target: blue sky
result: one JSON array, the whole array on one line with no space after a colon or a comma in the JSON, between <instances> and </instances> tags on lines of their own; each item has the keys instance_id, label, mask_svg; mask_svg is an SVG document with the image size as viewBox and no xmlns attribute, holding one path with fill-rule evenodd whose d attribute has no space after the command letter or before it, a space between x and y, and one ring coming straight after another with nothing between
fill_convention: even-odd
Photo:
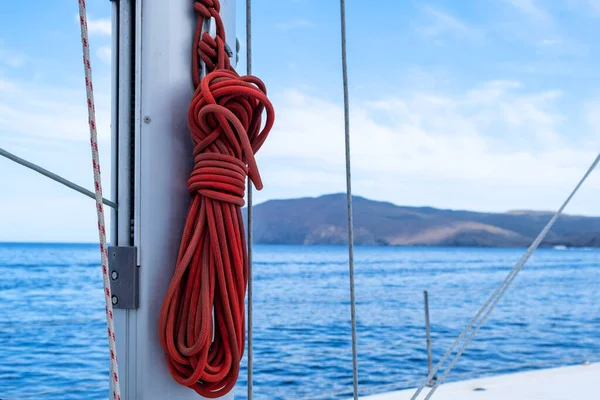
<instances>
[{"instance_id":1,"label":"blue sky","mask_svg":"<svg viewBox=\"0 0 600 400\"><path fill-rule=\"evenodd\" d=\"M596 39L600 33L600 0L446 0L348 1L348 40L355 194L401 204L495 211L556 208L600 149L600 47ZM254 72L266 82L277 113L275 130L257 157L266 188L256 196L260 200L316 195L345 190L338 2L333 0L254 0ZM91 189L92 179L76 0L54 0L50 2L6 2L0 14L0 146L37 163ZM0 161L0 241L94 241L96 237L94 202L5 160ZM88 0L88 6L105 194L110 198L109 131L110 107L110 1ZM569 208L570 212L600 216L600 173L595 174ZM238 36L243 43L243 7L238 3ZM241 49L240 71L246 70Z\"/></svg>"}]
</instances>

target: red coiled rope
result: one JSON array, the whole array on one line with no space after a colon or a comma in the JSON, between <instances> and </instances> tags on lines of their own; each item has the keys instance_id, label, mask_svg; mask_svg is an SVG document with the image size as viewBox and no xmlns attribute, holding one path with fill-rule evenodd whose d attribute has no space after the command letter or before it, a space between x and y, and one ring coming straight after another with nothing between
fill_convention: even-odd
<instances>
[{"instance_id":1,"label":"red coiled rope","mask_svg":"<svg viewBox=\"0 0 600 400\"><path fill-rule=\"evenodd\" d=\"M161 310L159 321L160 342L166 353L172 377L180 384L191 388L204 397L215 398L227 394L233 387L237 379L245 344L245 299L248 275L246 244L241 212L244 201L246 177L250 178L260 191L262 184L254 156L264 142L274 123L274 110L266 95L266 89L262 81L253 76L240 77L233 69L225 52L225 31L219 14L220 5L218 0L200 0L195 3L194 9L198 14L194 43L192 72L196 90L189 109L189 126L194 147L194 168L188 182L188 189L192 197L184 230L175 272L167 291ZM212 17L217 29L215 40L207 32L200 36L204 19ZM209 74L201 80L198 56L204 62ZM262 128L262 114L266 109L266 122Z\"/></svg>"}]
</instances>

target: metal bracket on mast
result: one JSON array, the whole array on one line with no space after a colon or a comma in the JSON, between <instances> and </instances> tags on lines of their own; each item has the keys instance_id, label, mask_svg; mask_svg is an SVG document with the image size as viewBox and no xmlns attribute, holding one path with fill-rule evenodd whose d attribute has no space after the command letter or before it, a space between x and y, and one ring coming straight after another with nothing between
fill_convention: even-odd
<instances>
[{"instance_id":1,"label":"metal bracket on mast","mask_svg":"<svg viewBox=\"0 0 600 400\"><path fill-rule=\"evenodd\" d=\"M113 309L135 309L139 307L139 268L137 264L137 248L132 246L118 246L110 247L109 245L108 249Z\"/></svg>"}]
</instances>

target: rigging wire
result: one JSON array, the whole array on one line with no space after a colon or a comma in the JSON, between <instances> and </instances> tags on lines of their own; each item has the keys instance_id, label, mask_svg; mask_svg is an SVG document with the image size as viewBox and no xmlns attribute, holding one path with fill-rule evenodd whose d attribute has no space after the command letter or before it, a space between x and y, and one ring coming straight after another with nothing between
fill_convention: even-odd
<instances>
[{"instance_id":1,"label":"rigging wire","mask_svg":"<svg viewBox=\"0 0 600 400\"><path fill-rule=\"evenodd\" d=\"M14 162L30 169L41 174L42 175L66 186L90 198L95 199L95 194L92 192L72 182L33 163L15 155L0 147L0 155ZM102 203L115 209L119 207L115 202L102 198Z\"/></svg>"},{"instance_id":2,"label":"rigging wire","mask_svg":"<svg viewBox=\"0 0 600 400\"><path fill-rule=\"evenodd\" d=\"M248 271L247 300L247 390L247 400L253 400L253 233L253 196L252 198L253 186L252 180L248 177L247 182L247 237ZM246 0L246 74L250 76L252 72L252 0Z\"/></svg>"},{"instance_id":3,"label":"rigging wire","mask_svg":"<svg viewBox=\"0 0 600 400\"><path fill-rule=\"evenodd\" d=\"M416 400L420 394L430 381L441 368L442 364L447 360L458 345L466 336L469 331L475 324L478 319L483 315L483 317L458 351L444 372L442 376L436 379L436 382L424 399L429 400L456 363L468 345L486 321L496 306L526 263L544 239L558 218L600 161L600 153L598 155L575 187L561 206L555 213L524 254L515 265L499 286L480 309L475 316L464 329L442 358L436 365L417 389L410 400Z\"/></svg>"},{"instance_id":4,"label":"rigging wire","mask_svg":"<svg viewBox=\"0 0 600 400\"><path fill-rule=\"evenodd\" d=\"M345 0L340 0L341 41L344 110L345 153L346 165L346 181L347 213L348 235L349 275L351 318L352 350L353 392L354 400L358 400L358 363L357 344L356 311L354 272L354 246L353 223L352 190L350 140L350 124L349 101L348 78L347 57L346 42L346 13Z\"/></svg>"}]
</instances>

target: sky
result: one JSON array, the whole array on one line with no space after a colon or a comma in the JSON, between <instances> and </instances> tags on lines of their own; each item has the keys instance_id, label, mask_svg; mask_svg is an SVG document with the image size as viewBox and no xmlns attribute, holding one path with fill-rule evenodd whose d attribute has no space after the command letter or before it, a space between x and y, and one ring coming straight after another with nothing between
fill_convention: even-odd
<instances>
[{"instance_id":1,"label":"sky","mask_svg":"<svg viewBox=\"0 0 600 400\"><path fill-rule=\"evenodd\" d=\"M370 2L347 1L348 52L351 118L353 189L356 195L406 205L502 212L515 209L556 210L600 150L600 0L374 0ZM339 3L334 0L255 0L253 11L253 72L266 82L276 110L276 125L257 157L265 188L255 195L257 202L345 191L342 81L341 76ZM76 0L37 1L31 2L5 2L0 13L0 146L92 190L93 182ZM91 242L97 240L94 201L4 159L0 159L0 241L58 241ZM110 198L110 29L111 3L107 0L87 0L105 198ZM595 172L566 211L571 214L600 215L600 171ZM244 9L238 0L237 35L244 43ZM238 71L245 71L245 50L242 46Z\"/></svg>"}]
</instances>

